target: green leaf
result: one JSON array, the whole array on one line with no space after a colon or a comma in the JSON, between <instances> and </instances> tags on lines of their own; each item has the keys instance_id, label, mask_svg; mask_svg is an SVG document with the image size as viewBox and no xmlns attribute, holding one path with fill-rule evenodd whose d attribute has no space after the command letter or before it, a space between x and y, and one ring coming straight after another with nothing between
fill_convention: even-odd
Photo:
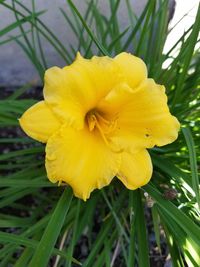
<instances>
[{"instance_id":1,"label":"green leaf","mask_svg":"<svg viewBox=\"0 0 200 267\"><path fill-rule=\"evenodd\" d=\"M178 244L181 250L185 255L184 254L188 266L197 267L199 267L200 263L200 246L196 244L190 236L188 236L186 232L171 218L167 215L165 211L160 211L160 214L162 218L162 222L163 220L172 234L173 234L175 242Z\"/></svg>"},{"instance_id":2,"label":"green leaf","mask_svg":"<svg viewBox=\"0 0 200 267\"><path fill-rule=\"evenodd\" d=\"M171 217L191 238L199 247L200 245L200 238L199 240L200 233L200 229L184 212L179 209L172 203L164 198L160 193L153 185L151 182L149 184L143 187L143 188L156 202L160 209L165 211L167 215Z\"/></svg>"},{"instance_id":3,"label":"green leaf","mask_svg":"<svg viewBox=\"0 0 200 267\"><path fill-rule=\"evenodd\" d=\"M97 46L102 53L104 55L110 56L109 55L107 51L100 43L96 37L90 29L87 24L83 17L82 17L80 13L76 7L71 0L67 0L68 3L77 15L87 32L91 38Z\"/></svg>"},{"instance_id":4,"label":"green leaf","mask_svg":"<svg viewBox=\"0 0 200 267\"><path fill-rule=\"evenodd\" d=\"M72 239L70 243L70 246L68 252L69 259L72 258L74 249L76 242L77 230L79 221L80 213L80 208L81 202L79 198L77 201L76 209L76 213L75 218L73 222L73 234ZM68 262L67 267L71 267L71 263L73 262L69 261Z\"/></svg>"},{"instance_id":5,"label":"green leaf","mask_svg":"<svg viewBox=\"0 0 200 267\"><path fill-rule=\"evenodd\" d=\"M39 242L35 240L31 240L22 236L21 236L14 234L4 232L0 232L0 240L2 244L5 244L10 243L18 245L23 246L29 247L37 251L38 245L39 247ZM68 256L64 253L58 250L58 249L54 249L52 250L54 255L59 255L65 258L66 259L68 259ZM80 262L75 259L73 259L73 262L79 265L81 265ZM44 265L37 265L40 266L46 266Z\"/></svg>"},{"instance_id":6,"label":"green leaf","mask_svg":"<svg viewBox=\"0 0 200 267\"><path fill-rule=\"evenodd\" d=\"M199 182L198 171L197 164L197 160L195 146L191 131L190 130L189 128L182 128L182 131L184 135L187 145L189 153L189 157L191 170L192 181L194 192L195 192L197 201L200 210L200 199Z\"/></svg>"},{"instance_id":7,"label":"green leaf","mask_svg":"<svg viewBox=\"0 0 200 267\"><path fill-rule=\"evenodd\" d=\"M173 98L172 107L174 107L181 93L186 76L186 74L187 74L194 50L199 34L200 30L200 3L197 12L195 23L194 23L192 31L186 43L187 46L186 52L183 59L182 66L183 66L181 72L178 76L178 79L176 88L175 93Z\"/></svg>"},{"instance_id":8,"label":"green leaf","mask_svg":"<svg viewBox=\"0 0 200 267\"><path fill-rule=\"evenodd\" d=\"M156 241L157 245L159 249L160 254L161 252L160 236L160 226L159 228L160 222L159 216L156 205L153 205L152 210L151 208L153 223L154 229Z\"/></svg>"},{"instance_id":9,"label":"green leaf","mask_svg":"<svg viewBox=\"0 0 200 267\"><path fill-rule=\"evenodd\" d=\"M136 217L135 226L137 230L136 234L138 243L138 265L144 267L150 267L149 256L148 240L147 236L147 232L144 214L144 206L142 202L142 198L140 190L135 190L137 191L133 192L135 195L135 205L136 211L135 209Z\"/></svg>"},{"instance_id":10,"label":"green leaf","mask_svg":"<svg viewBox=\"0 0 200 267\"><path fill-rule=\"evenodd\" d=\"M124 237L129 244L129 236L128 238L126 231L125 233L124 227L123 227L118 215L116 213L107 196L104 191L104 189L102 189L101 192L113 216L119 229L119 231Z\"/></svg>"},{"instance_id":11,"label":"green leaf","mask_svg":"<svg viewBox=\"0 0 200 267\"><path fill-rule=\"evenodd\" d=\"M129 194L129 199L130 217L130 243L129 248L128 263L128 267L130 267L134 266L136 250L136 216L136 212L135 214L137 200L136 199L136 195L135 193L130 191Z\"/></svg>"},{"instance_id":12,"label":"green leaf","mask_svg":"<svg viewBox=\"0 0 200 267\"><path fill-rule=\"evenodd\" d=\"M41 15L45 13L47 11L41 11L39 12L38 12L34 14L33 14L30 16L23 17L23 18L11 24L0 30L0 37L4 35L18 27L23 24L31 20L33 16L36 17Z\"/></svg>"},{"instance_id":13,"label":"green leaf","mask_svg":"<svg viewBox=\"0 0 200 267\"><path fill-rule=\"evenodd\" d=\"M163 226L166 238L166 242L168 246L170 255L173 265L173 267L185 267L182 257L181 253L177 245L176 240L172 234L169 230L163 219L162 222L162 226Z\"/></svg>"},{"instance_id":14,"label":"green leaf","mask_svg":"<svg viewBox=\"0 0 200 267\"><path fill-rule=\"evenodd\" d=\"M41 266L45 267L48 263L52 253L54 247L61 230L62 227L66 216L70 206L72 198L72 193L70 188L65 189L65 190L60 198L48 224L41 239L33 256L29 265L29 267Z\"/></svg>"}]
</instances>

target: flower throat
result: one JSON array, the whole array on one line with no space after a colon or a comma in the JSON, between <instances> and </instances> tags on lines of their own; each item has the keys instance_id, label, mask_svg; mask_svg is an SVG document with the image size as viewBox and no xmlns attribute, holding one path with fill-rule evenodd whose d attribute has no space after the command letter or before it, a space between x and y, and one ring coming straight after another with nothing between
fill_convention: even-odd
<instances>
[{"instance_id":1,"label":"flower throat","mask_svg":"<svg viewBox=\"0 0 200 267\"><path fill-rule=\"evenodd\" d=\"M89 111L86 115L85 119L89 130L91 132L95 130L98 130L99 133L103 139L106 145L110 147L111 149L111 145L109 140L107 136L109 134L115 130L117 125L117 119L111 120L109 120L102 115L101 112L98 111L94 109L94 110ZM116 151L112 148L113 151L116 152L122 152L120 151Z\"/></svg>"}]
</instances>

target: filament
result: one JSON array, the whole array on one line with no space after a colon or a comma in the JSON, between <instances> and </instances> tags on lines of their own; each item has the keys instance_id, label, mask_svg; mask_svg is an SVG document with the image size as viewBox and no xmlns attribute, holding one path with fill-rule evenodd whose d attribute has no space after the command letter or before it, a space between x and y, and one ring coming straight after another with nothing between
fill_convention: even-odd
<instances>
[{"instance_id":1,"label":"filament","mask_svg":"<svg viewBox=\"0 0 200 267\"><path fill-rule=\"evenodd\" d=\"M105 143L113 152L117 153L121 153L122 151L122 149L118 149L120 150L113 148L113 147L106 136L106 134L107 134L114 130L116 126L116 120L114 121L110 121L106 119L98 113L96 112L92 114L88 114L87 118L89 130L92 131L93 131L95 127L96 127L100 134L102 138ZM101 122L107 126L105 127L109 128L106 130L101 126Z\"/></svg>"}]
</instances>

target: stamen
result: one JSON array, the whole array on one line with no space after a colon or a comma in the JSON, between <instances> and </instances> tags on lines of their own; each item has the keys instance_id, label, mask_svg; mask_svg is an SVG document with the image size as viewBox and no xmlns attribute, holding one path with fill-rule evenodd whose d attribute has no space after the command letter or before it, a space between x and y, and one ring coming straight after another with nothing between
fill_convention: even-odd
<instances>
[{"instance_id":1,"label":"stamen","mask_svg":"<svg viewBox=\"0 0 200 267\"><path fill-rule=\"evenodd\" d=\"M121 153L123 150L121 149L117 150L114 148L113 147L106 136L106 134L108 134L116 128L117 121L115 120L110 121L106 119L96 111L92 111L94 112L88 113L86 117L88 125L89 131L93 131L95 127L96 127L100 134L102 138L105 143L113 152L117 153Z\"/></svg>"},{"instance_id":2,"label":"stamen","mask_svg":"<svg viewBox=\"0 0 200 267\"><path fill-rule=\"evenodd\" d=\"M96 119L96 126L100 133L103 139L107 146L108 145L109 147L109 144L107 138L106 138L104 133L100 125Z\"/></svg>"},{"instance_id":3,"label":"stamen","mask_svg":"<svg viewBox=\"0 0 200 267\"><path fill-rule=\"evenodd\" d=\"M91 131L95 128L96 122L96 118L94 114L89 114L91 115L87 116L88 125L89 129L89 131Z\"/></svg>"},{"instance_id":4,"label":"stamen","mask_svg":"<svg viewBox=\"0 0 200 267\"><path fill-rule=\"evenodd\" d=\"M110 125L110 121L106 119L101 115L97 112L95 114L96 118L101 120L103 122L108 125Z\"/></svg>"},{"instance_id":5,"label":"stamen","mask_svg":"<svg viewBox=\"0 0 200 267\"><path fill-rule=\"evenodd\" d=\"M96 126L99 131L99 132L103 139L105 143L112 151L116 153L120 153L124 151L121 149L117 150L112 147L105 135L100 125L96 119Z\"/></svg>"},{"instance_id":6,"label":"stamen","mask_svg":"<svg viewBox=\"0 0 200 267\"><path fill-rule=\"evenodd\" d=\"M97 112L95 112L95 115L97 119L100 123L105 124L106 128L107 127L105 130L105 126L103 132L107 134L108 134L113 131L116 127L117 123L117 119L116 118L113 120L108 120L106 119L101 115Z\"/></svg>"}]
</instances>

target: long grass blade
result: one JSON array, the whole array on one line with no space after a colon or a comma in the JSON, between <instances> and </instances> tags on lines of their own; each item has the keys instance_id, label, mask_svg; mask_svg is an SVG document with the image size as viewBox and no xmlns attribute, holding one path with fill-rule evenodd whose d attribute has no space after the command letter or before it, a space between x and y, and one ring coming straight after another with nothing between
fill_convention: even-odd
<instances>
[{"instance_id":1,"label":"long grass blade","mask_svg":"<svg viewBox=\"0 0 200 267\"><path fill-rule=\"evenodd\" d=\"M182 128L182 131L184 135L187 145L189 153L190 166L191 170L192 181L193 187L196 197L199 208L200 211L200 197L199 180L197 162L196 151L194 141L191 132L189 128Z\"/></svg>"},{"instance_id":2,"label":"long grass blade","mask_svg":"<svg viewBox=\"0 0 200 267\"><path fill-rule=\"evenodd\" d=\"M63 193L56 207L41 239L33 256L29 265L29 267L42 266L46 266L48 263L52 253L54 246L59 235L71 203L72 197L72 193L70 188L67 188Z\"/></svg>"}]
</instances>

